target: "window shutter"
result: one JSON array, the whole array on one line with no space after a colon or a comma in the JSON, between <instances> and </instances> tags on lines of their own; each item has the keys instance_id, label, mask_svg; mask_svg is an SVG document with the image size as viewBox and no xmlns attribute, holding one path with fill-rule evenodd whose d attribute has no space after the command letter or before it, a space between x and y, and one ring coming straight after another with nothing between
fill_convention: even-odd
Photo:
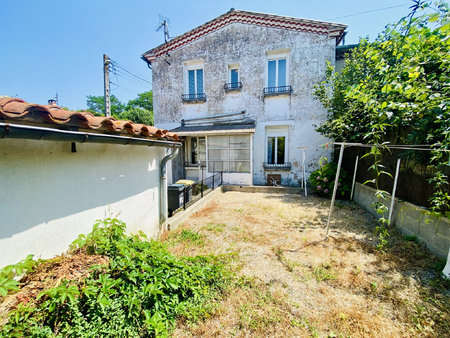
<instances>
[{"instance_id":1,"label":"window shutter","mask_svg":"<svg viewBox=\"0 0 450 338\"><path fill-rule=\"evenodd\" d=\"M268 61L268 87L276 87L276 61L274 60L270 60L272 61Z\"/></svg>"},{"instance_id":2,"label":"window shutter","mask_svg":"<svg viewBox=\"0 0 450 338\"><path fill-rule=\"evenodd\" d=\"M278 86L286 86L286 59L281 59L279 60L278 61Z\"/></svg>"},{"instance_id":3,"label":"window shutter","mask_svg":"<svg viewBox=\"0 0 450 338\"><path fill-rule=\"evenodd\" d=\"M238 81L238 70L236 69L232 69L231 72L231 83L236 84L234 83L238 83L239 79Z\"/></svg>"},{"instance_id":4,"label":"window shutter","mask_svg":"<svg viewBox=\"0 0 450 338\"><path fill-rule=\"evenodd\" d=\"M203 69L199 69L195 72L197 72L197 94L199 94L203 93Z\"/></svg>"},{"instance_id":5,"label":"window shutter","mask_svg":"<svg viewBox=\"0 0 450 338\"><path fill-rule=\"evenodd\" d=\"M189 70L188 73L188 78L189 94L195 94L195 71L193 70Z\"/></svg>"}]
</instances>

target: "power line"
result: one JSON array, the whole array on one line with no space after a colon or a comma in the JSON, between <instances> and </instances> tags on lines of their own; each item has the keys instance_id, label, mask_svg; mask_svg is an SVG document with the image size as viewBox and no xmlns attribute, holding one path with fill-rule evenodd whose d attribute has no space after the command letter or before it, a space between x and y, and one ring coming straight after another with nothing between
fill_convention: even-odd
<instances>
[{"instance_id":1,"label":"power line","mask_svg":"<svg viewBox=\"0 0 450 338\"><path fill-rule=\"evenodd\" d=\"M141 85L151 85L151 83L136 79L136 78L129 75L118 69L113 69L113 73L122 78L130 81L136 84Z\"/></svg>"},{"instance_id":2,"label":"power line","mask_svg":"<svg viewBox=\"0 0 450 338\"><path fill-rule=\"evenodd\" d=\"M129 70L115 61L113 60L111 60L113 66L133 77L147 84L151 84L152 83L145 79L133 72Z\"/></svg>"},{"instance_id":3,"label":"power line","mask_svg":"<svg viewBox=\"0 0 450 338\"><path fill-rule=\"evenodd\" d=\"M347 15L338 17L331 18L329 19L325 19L325 21L329 21L338 19L345 18L349 17L356 16L369 13L381 11L390 9L402 7L410 4L408 3L404 3L404 4L393 6L375 9L365 11L357 13Z\"/></svg>"}]
</instances>

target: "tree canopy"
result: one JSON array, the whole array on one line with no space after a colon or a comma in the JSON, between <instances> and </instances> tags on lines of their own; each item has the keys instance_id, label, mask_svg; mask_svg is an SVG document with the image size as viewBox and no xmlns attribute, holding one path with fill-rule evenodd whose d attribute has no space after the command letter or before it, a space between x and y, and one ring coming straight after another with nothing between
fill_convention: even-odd
<instances>
[{"instance_id":1,"label":"tree canopy","mask_svg":"<svg viewBox=\"0 0 450 338\"><path fill-rule=\"evenodd\" d=\"M112 95L110 96L111 104L111 115L116 118L122 120L129 120L137 123L141 123L149 125L153 125L153 98L152 91L145 91L147 92L140 93L136 99L129 100L127 104L122 103L116 96ZM104 96L87 96L87 101L88 111L101 115L105 115Z\"/></svg>"}]
</instances>

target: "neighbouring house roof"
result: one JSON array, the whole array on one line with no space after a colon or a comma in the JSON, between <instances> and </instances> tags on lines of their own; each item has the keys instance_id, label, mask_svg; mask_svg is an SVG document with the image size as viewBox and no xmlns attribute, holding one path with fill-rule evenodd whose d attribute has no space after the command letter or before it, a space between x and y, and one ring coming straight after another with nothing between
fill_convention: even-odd
<instances>
[{"instance_id":1,"label":"neighbouring house roof","mask_svg":"<svg viewBox=\"0 0 450 338\"><path fill-rule=\"evenodd\" d=\"M255 122L249 123L232 123L200 125L193 125L183 126L170 130L180 136L210 135L217 135L240 134L246 134L255 132Z\"/></svg>"},{"instance_id":2,"label":"neighbouring house roof","mask_svg":"<svg viewBox=\"0 0 450 338\"><path fill-rule=\"evenodd\" d=\"M142 57L145 61L150 62L155 61L159 56L177 49L193 41L219 29L229 24L235 23L252 24L260 26L276 28L321 34L336 38L336 44L340 43L347 25L336 23L274 15L261 13L236 10L233 9L228 12L169 41L144 53Z\"/></svg>"},{"instance_id":3,"label":"neighbouring house roof","mask_svg":"<svg viewBox=\"0 0 450 338\"><path fill-rule=\"evenodd\" d=\"M102 116L95 116L89 112L77 112L66 110L54 105L44 105L29 103L17 98L0 98L0 121L4 120L7 122L25 125L43 126L55 129L97 132L95 133L114 135L172 141L177 141L178 137L175 133L147 125L134 123L130 121L116 120L115 118Z\"/></svg>"}]
</instances>

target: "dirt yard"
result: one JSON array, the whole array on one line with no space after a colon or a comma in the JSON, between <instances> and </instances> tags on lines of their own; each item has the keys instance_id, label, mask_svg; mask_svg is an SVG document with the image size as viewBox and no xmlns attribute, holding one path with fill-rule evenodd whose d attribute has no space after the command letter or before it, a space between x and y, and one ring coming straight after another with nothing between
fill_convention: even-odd
<instances>
[{"instance_id":1,"label":"dirt yard","mask_svg":"<svg viewBox=\"0 0 450 338\"><path fill-rule=\"evenodd\" d=\"M180 321L173 336L274 336L293 337L297 336L338 337L402 337L415 336L448 337L450 330L450 306L449 283L438 276L443 262L430 254L412 238L405 238L391 231L390 246L383 252L376 250L375 219L351 202L338 202L332 223L331 236L327 241L323 241L330 200L294 195L229 192L222 194L200 211L194 214L178 229L164 235L173 253L184 255L211 254L227 254L239 279L208 318L195 324Z\"/></svg>"}]
</instances>

